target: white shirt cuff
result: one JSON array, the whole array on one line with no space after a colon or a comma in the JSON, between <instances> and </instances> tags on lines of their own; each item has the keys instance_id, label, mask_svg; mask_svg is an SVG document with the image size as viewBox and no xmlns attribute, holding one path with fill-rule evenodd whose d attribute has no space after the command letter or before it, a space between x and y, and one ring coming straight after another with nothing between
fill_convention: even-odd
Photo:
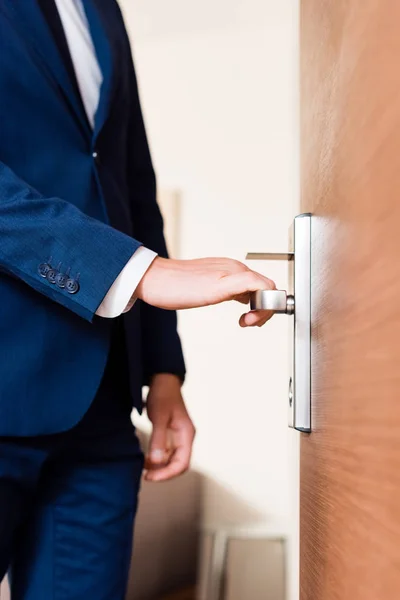
<instances>
[{"instance_id":1,"label":"white shirt cuff","mask_svg":"<svg viewBox=\"0 0 400 600\"><path fill-rule=\"evenodd\" d=\"M131 309L136 300L135 292L138 285L146 272L156 257L156 253L142 246L136 250L136 251L120 273L110 288L96 312L96 315L106 318L114 318Z\"/></svg>"}]
</instances>

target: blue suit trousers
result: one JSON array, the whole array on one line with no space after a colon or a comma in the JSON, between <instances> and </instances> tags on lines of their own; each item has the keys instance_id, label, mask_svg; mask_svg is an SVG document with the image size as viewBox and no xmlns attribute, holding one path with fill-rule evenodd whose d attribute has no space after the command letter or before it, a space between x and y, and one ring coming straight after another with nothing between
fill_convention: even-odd
<instances>
[{"instance_id":1,"label":"blue suit trousers","mask_svg":"<svg viewBox=\"0 0 400 600\"><path fill-rule=\"evenodd\" d=\"M0 580L8 571L13 600L124 600L131 555L132 533L143 464L143 455L130 418L130 402L121 389L121 381L110 361L103 384L95 400L81 422L70 431L53 435L23 438L0 438Z\"/></svg>"}]
</instances>

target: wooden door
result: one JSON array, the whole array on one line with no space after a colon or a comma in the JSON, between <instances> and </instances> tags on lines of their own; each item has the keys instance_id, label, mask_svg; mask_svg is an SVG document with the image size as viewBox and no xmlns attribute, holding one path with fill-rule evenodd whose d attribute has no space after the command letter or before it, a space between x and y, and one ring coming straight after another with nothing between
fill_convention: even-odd
<instances>
[{"instance_id":1,"label":"wooden door","mask_svg":"<svg viewBox=\"0 0 400 600\"><path fill-rule=\"evenodd\" d=\"M396 0L301 0L301 142L302 210L313 212L312 269L313 316L312 335L312 434L301 436L301 600L400 600L400 125L400 2Z\"/></svg>"}]
</instances>

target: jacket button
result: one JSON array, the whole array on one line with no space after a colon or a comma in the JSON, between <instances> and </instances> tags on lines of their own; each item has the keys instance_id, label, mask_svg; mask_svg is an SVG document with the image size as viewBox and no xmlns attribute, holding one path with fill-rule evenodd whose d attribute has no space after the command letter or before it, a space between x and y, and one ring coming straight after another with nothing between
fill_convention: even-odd
<instances>
[{"instance_id":1,"label":"jacket button","mask_svg":"<svg viewBox=\"0 0 400 600\"><path fill-rule=\"evenodd\" d=\"M99 165L100 163L100 158L99 154L97 150L95 150L94 152L93 150L92 156L94 159L96 164Z\"/></svg>"},{"instance_id":2,"label":"jacket button","mask_svg":"<svg viewBox=\"0 0 400 600\"><path fill-rule=\"evenodd\" d=\"M53 269L51 269L47 272L46 277L46 278L51 284L55 284L56 280L56 277L58 273L57 270Z\"/></svg>"},{"instance_id":3,"label":"jacket button","mask_svg":"<svg viewBox=\"0 0 400 600\"><path fill-rule=\"evenodd\" d=\"M47 263L41 263L38 268L38 272L41 277L46 278L47 274L51 269L51 266Z\"/></svg>"},{"instance_id":4,"label":"jacket button","mask_svg":"<svg viewBox=\"0 0 400 600\"><path fill-rule=\"evenodd\" d=\"M66 289L68 293L73 294L77 293L79 291L80 287L80 286L77 280L72 278L68 278L65 284L65 289Z\"/></svg>"},{"instance_id":5,"label":"jacket button","mask_svg":"<svg viewBox=\"0 0 400 600\"><path fill-rule=\"evenodd\" d=\"M68 278L66 274L60 272L56 275L55 282L56 284L59 288L64 289L66 285Z\"/></svg>"}]
</instances>

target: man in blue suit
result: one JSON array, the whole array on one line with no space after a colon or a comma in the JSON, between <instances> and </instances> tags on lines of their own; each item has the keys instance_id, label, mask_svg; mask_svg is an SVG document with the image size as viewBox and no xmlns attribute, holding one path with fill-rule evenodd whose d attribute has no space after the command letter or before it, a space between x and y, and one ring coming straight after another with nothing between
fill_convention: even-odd
<instances>
[{"instance_id":1,"label":"man in blue suit","mask_svg":"<svg viewBox=\"0 0 400 600\"><path fill-rule=\"evenodd\" d=\"M132 530L143 459L130 418L131 407L142 408L141 386L150 385L147 406L154 427L146 478L160 481L180 474L188 467L194 430L179 391L186 372L173 311L236 299L246 304L251 290L274 288L273 282L230 259L170 260L164 243L162 219L156 201L155 180L139 102L138 91L127 34L116 0L2 0L0 4L0 499L0 579L9 571L13 600L87 599L116 600L124 597L130 559ZM271 313L249 313L242 316L241 326L262 325ZM168 434L174 432L172 449L168 450Z\"/></svg>"}]
</instances>

